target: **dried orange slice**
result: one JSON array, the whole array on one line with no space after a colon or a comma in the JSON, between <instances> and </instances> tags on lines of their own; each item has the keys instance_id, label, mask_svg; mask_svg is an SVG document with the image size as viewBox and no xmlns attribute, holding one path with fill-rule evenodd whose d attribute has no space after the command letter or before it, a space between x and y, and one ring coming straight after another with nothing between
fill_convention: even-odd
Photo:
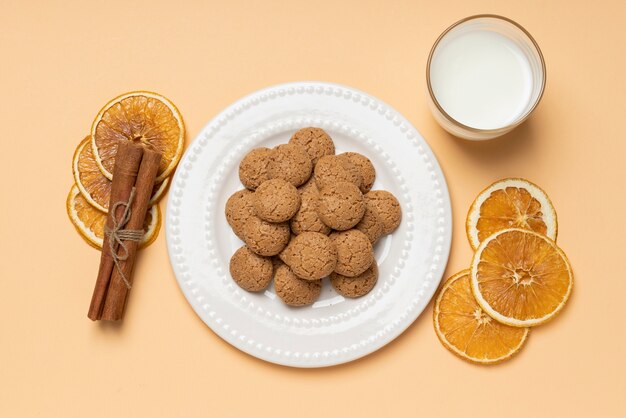
<instances>
[{"instance_id":1,"label":"dried orange slice","mask_svg":"<svg viewBox=\"0 0 626 418\"><path fill-rule=\"evenodd\" d=\"M98 167L107 178L111 179L118 141L128 140L138 142L162 154L162 158L157 176L157 183L161 182L174 170L180 159L183 151L185 130L182 117L175 105L166 98L155 93L139 91L124 94L112 100L103 107L93 122L91 131L93 152Z\"/></svg>"},{"instance_id":2,"label":"dried orange slice","mask_svg":"<svg viewBox=\"0 0 626 418\"><path fill-rule=\"evenodd\" d=\"M524 179L508 178L496 182L481 192L469 209L466 222L466 231L471 246L475 250L485 238L498 231L509 228L517 228L528 229L545 235L556 241L558 229L557 218L553 205L544 191L534 184Z\"/></svg>"},{"instance_id":3,"label":"dried orange slice","mask_svg":"<svg viewBox=\"0 0 626 418\"><path fill-rule=\"evenodd\" d=\"M93 207L89 203L82 195L76 185L73 185L68 196L66 203L66 209L69 217L76 229L84 240L94 248L101 249L103 244L104 230L107 214ZM156 205L149 208L144 225L145 234L140 244L140 249L149 245L157 238L159 232L161 215L159 207Z\"/></svg>"},{"instance_id":4,"label":"dried orange slice","mask_svg":"<svg viewBox=\"0 0 626 418\"><path fill-rule=\"evenodd\" d=\"M493 364L509 359L519 351L525 342L530 329L513 327L499 323L486 314L477 303L471 291L469 270L463 270L450 278L445 282L436 299L433 313L434 317L434 326L437 336L445 347L463 359L482 364Z\"/></svg>"},{"instance_id":5,"label":"dried orange slice","mask_svg":"<svg viewBox=\"0 0 626 418\"><path fill-rule=\"evenodd\" d=\"M93 206L104 212L108 211L112 181L103 175L97 166L91 146L91 140L89 135L79 144L74 153L72 166L75 182L84 198ZM159 201L167 189L170 179L167 177L164 181L154 186L153 194L149 204L153 205Z\"/></svg>"},{"instance_id":6,"label":"dried orange slice","mask_svg":"<svg viewBox=\"0 0 626 418\"><path fill-rule=\"evenodd\" d=\"M543 323L554 317L564 306L570 295L573 284L573 275L567 257L555 243L544 235L524 229L513 228L497 232L483 241L475 253L471 267L471 287L476 300L489 316L504 324L519 327L535 326Z\"/></svg>"}]
</instances>

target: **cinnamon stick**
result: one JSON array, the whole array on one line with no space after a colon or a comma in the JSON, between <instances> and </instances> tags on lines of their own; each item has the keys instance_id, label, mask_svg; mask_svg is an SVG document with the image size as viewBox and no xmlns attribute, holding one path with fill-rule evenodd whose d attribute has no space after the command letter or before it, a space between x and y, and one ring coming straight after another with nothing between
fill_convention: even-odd
<instances>
[{"instance_id":1,"label":"cinnamon stick","mask_svg":"<svg viewBox=\"0 0 626 418\"><path fill-rule=\"evenodd\" d=\"M114 268L111 274L111 278L102 313L101 319L111 321L122 320L130 289L127 283L132 285L132 275L139 242L132 241L123 241L127 251L127 259L119 261L120 269ZM161 158L161 154L151 150L146 149L143 154L135 185L135 196L131 206L130 217L125 228L131 230L139 230L143 229L146 216Z\"/></svg>"},{"instance_id":2,"label":"cinnamon stick","mask_svg":"<svg viewBox=\"0 0 626 418\"><path fill-rule=\"evenodd\" d=\"M113 227L114 219L118 219L123 215L124 208L120 207L115 211L111 210L116 202L128 200L132 189L135 185L136 180L143 154L143 147L128 141L121 141L118 146L114 168L109 208L110 208L106 225L109 228ZM100 319L110 281L112 271L114 266L114 263L110 249L109 237L105 233L98 274L88 313L88 317L94 321Z\"/></svg>"}]
</instances>

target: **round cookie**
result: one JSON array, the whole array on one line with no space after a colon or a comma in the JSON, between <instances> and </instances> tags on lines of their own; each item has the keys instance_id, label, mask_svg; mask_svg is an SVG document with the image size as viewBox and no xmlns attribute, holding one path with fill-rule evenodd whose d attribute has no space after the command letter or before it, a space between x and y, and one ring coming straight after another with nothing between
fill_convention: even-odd
<instances>
[{"instance_id":1,"label":"round cookie","mask_svg":"<svg viewBox=\"0 0 626 418\"><path fill-rule=\"evenodd\" d=\"M256 216L252 216L248 220L243 230L244 241L251 251L259 255L269 257L279 253L288 245L290 238L290 229L288 223L271 223L263 220Z\"/></svg>"},{"instance_id":2,"label":"round cookie","mask_svg":"<svg viewBox=\"0 0 626 418\"><path fill-rule=\"evenodd\" d=\"M253 203L258 217L269 222L283 222L287 221L293 217L300 207L301 199L297 189L291 184L280 178L264 181L254 192Z\"/></svg>"},{"instance_id":3,"label":"round cookie","mask_svg":"<svg viewBox=\"0 0 626 418\"><path fill-rule=\"evenodd\" d=\"M225 206L225 212L228 224L230 225L236 235L243 240L243 230L249 218L255 215L255 210L253 204L253 193L249 190L245 189L236 192L230 196Z\"/></svg>"},{"instance_id":4,"label":"round cookie","mask_svg":"<svg viewBox=\"0 0 626 418\"><path fill-rule=\"evenodd\" d=\"M304 280L297 277L287 265L283 264L276 269L274 277L274 288L277 294L284 303L291 306L302 306L309 305L315 302L321 293L322 280Z\"/></svg>"},{"instance_id":5,"label":"round cookie","mask_svg":"<svg viewBox=\"0 0 626 418\"><path fill-rule=\"evenodd\" d=\"M368 158L361 154L354 152L347 152L337 156L340 158L344 158L348 160L359 169L362 179L362 183L360 188L363 193L366 193L370 191L375 181L376 176L376 172L374 167L372 163Z\"/></svg>"},{"instance_id":6,"label":"round cookie","mask_svg":"<svg viewBox=\"0 0 626 418\"><path fill-rule=\"evenodd\" d=\"M382 221L375 208L366 200L366 207L365 212L361 220L354 228L364 233L368 238L373 245L383 236L384 228Z\"/></svg>"},{"instance_id":7,"label":"round cookie","mask_svg":"<svg viewBox=\"0 0 626 418\"><path fill-rule=\"evenodd\" d=\"M271 178L280 178L292 184L297 187L305 183L310 178L313 167L311 159L307 153L306 149L296 144L282 144L271 150L270 161L268 168L268 172Z\"/></svg>"},{"instance_id":8,"label":"round cookie","mask_svg":"<svg viewBox=\"0 0 626 418\"><path fill-rule=\"evenodd\" d=\"M332 229L322 222L317 212L317 207L319 199L319 192L314 181L309 180L306 184L302 186L298 189L301 199L301 204L299 209L293 217L290 222L292 232L297 235L306 232L318 232L328 236Z\"/></svg>"},{"instance_id":9,"label":"round cookie","mask_svg":"<svg viewBox=\"0 0 626 418\"><path fill-rule=\"evenodd\" d=\"M378 268L376 262L373 262L371 266L366 271L355 277L349 277L341 275L337 273L332 273L330 277L331 284L336 291L344 297L355 298L363 296L370 292L375 285L378 279Z\"/></svg>"},{"instance_id":10,"label":"round cookie","mask_svg":"<svg viewBox=\"0 0 626 418\"><path fill-rule=\"evenodd\" d=\"M312 161L314 166L320 158L326 155L335 155L335 146L329 135L322 128L308 127L299 130L292 136L289 142L291 144L296 144L305 148Z\"/></svg>"},{"instance_id":11,"label":"round cookie","mask_svg":"<svg viewBox=\"0 0 626 418\"><path fill-rule=\"evenodd\" d=\"M354 184L358 187L361 187L362 181L360 170L347 158L340 158L334 155L328 155L320 158L315 166L314 173L315 183L320 190L329 185L339 182L350 182Z\"/></svg>"},{"instance_id":12,"label":"round cookie","mask_svg":"<svg viewBox=\"0 0 626 418\"><path fill-rule=\"evenodd\" d=\"M260 184L269 179L268 167L270 162L271 151L269 148L262 147L251 150L241 161L239 167L239 176L240 180L245 187L252 190L256 189Z\"/></svg>"},{"instance_id":13,"label":"round cookie","mask_svg":"<svg viewBox=\"0 0 626 418\"><path fill-rule=\"evenodd\" d=\"M236 283L245 290L253 292L260 291L266 288L272 280L273 274L273 270L272 259L260 256L251 251L248 247L242 246L232 256L230 262L230 274Z\"/></svg>"},{"instance_id":14,"label":"round cookie","mask_svg":"<svg viewBox=\"0 0 626 418\"><path fill-rule=\"evenodd\" d=\"M335 269L337 261L337 253L334 245L328 236L315 232L305 232L293 238L287 247L280 255L281 260L287 264L299 278L310 280L317 280L329 275Z\"/></svg>"},{"instance_id":15,"label":"round cookie","mask_svg":"<svg viewBox=\"0 0 626 418\"><path fill-rule=\"evenodd\" d=\"M402 217L402 212L399 202L393 194L387 191L381 190L377 190L366 193L365 195L365 199L377 212L383 224L383 231L384 235L390 234L400 225Z\"/></svg>"},{"instance_id":16,"label":"round cookie","mask_svg":"<svg viewBox=\"0 0 626 418\"><path fill-rule=\"evenodd\" d=\"M355 277L359 275L369 268L374 261L373 249L369 239L365 234L355 229L341 232L334 232L329 236L335 245L337 253L337 263L334 271L339 274L349 277Z\"/></svg>"},{"instance_id":17,"label":"round cookie","mask_svg":"<svg viewBox=\"0 0 626 418\"><path fill-rule=\"evenodd\" d=\"M354 227L362 218L365 212L366 207L364 198L358 187L352 183L343 181L331 184L321 189L319 193L319 198L317 208L319 217L325 224L333 229L342 231Z\"/></svg>"}]
</instances>

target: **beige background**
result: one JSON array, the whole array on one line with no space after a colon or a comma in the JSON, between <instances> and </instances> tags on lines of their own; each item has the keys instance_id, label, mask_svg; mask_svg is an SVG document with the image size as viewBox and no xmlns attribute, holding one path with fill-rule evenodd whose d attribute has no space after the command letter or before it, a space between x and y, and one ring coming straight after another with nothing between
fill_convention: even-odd
<instances>
[{"instance_id":1,"label":"beige background","mask_svg":"<svg viewBox=\"0 0 626 418\"><path fill-rule=\"evenodd\" d=\"M626 9L622 1L306 1L178 1L36 2L0 0L0 176L3 186L0 213L0 417L88 417L106 417L354 416L623 417L626 365L624 250L626 246L625 149L626 73ZM547 189L559 213L559 243L571 259L577 280L571 302L556 321L535 330L518 358L496 367L477 367L455 358L438 343L431 324L432 306L398 339L375 354L344 366L315 370L299 370L276 366L248 357L221 340L200 321L179 291L168 261L164 234L141 255L127 316L122 326L93 323L85 318L100 256L79 238L65 215L65 197L72 183L70 160L75 147L88 131L93 117L108 99L127 90L150 89L165 94L177 104L186 119L189 143L209 119L239 97L270 84L309 79L344 83L366 91L391 104L415 124L433 148L447 177L453 204L453 243L447 276L467 266L471 255L463 227L466 211L477 191L503 176L525 176ZM453 139L435 124L426 106L424 71L429 48L440 32L460 17L487 12L502 14L519 21L537 38L547 60L548 80L545 96L532 119L502 140L480 144Z\"/></svg>"}]
</instances>

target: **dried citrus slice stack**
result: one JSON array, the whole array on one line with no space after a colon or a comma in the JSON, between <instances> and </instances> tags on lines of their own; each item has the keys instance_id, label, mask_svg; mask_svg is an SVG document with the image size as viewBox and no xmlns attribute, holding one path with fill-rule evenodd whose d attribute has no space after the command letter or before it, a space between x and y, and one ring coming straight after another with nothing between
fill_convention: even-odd
<instances>
[{"instance_id":1,"label":"dried citrus slice stack","mask_svg":"<svg viewBox=\"0 0 626 418\"><path fill-rule=\"evenodd\" d=\"M498 181L480 193L470 208L466 223L467 234L471 245L475 251L470 269L458 273L446 281L437 298L434 310L434 325L436 333L445 347L464 359L481 364L491 364L511 358L523 345L530 327L540 325L553 318L563 309L572 291L573 281L572 269L565 254L555 243L557 232L557 217L553 205L545 192L528 180L508 178Z\"/></svg>"},{"instance_id":2,"label":"dried citrus slice stack","mask_svg":"<svg viewBox=\"0 0 626 418\"><path fill-rule=\"evenodd\" d=\"M470 286L470 270L464 270L449 278L445 283L436 300L434 308L434 325L437 335L442 343L451 351L464 359L477 363L486 364L501 362L515 355L521 348L526 340L529 329L514 327L499 323L486 314L475 299Z\"/></svg>"},{"instance_id":3,"label":"dried citrus slice stack","mask_svg":"<svg viewBox=\"0 0 626 418\"><path fill-rule=\"evenodd\" d=\"M72 161L72 169L75 182L67 199L67 213L80 235L93 247L101 248L109 204L112 184L112 173L119 141L133 141L161 153L162 157L145 224L145 235L139 246L146 246L155 240L160 228L161 216L157 203L165 193L170 182L169 176L173 173L182 155L185 130L182 118L175 105L165 97L151 92L137 91L124 94L110 101L100 110L92 124L91 132L76 148Z\"/></svg>"},{"instance_id":4,"label":"dried citrus slice stack","mask_svg":"<svg viewBox=\"0 0 626 418\"><path fill-rule=\"evenodd\" d=\"M527 180L518 178L507 178L494 183L481 192L470 207L466 222L466 231L471 246L475 250L485 238L498 231L509 228L522 228L534 231L556 240L558 230L557 217L553 205L545 192L540 188Z\"/></svg>"},{"instance_id":5,"label":"dried citrus slice stack","mask_svg":"<svg viewBox=\"0 0 626 418\"><path fill-rule=\"evenodd\" d=\"M101 249L103 244L104 230L107 218L107 214L97 209L90 204L79 191L78 187L75 184L71 189L66 201L66 209L69 217L76 229L84 240L94 248ZM140 248L150 245L156 238L160 229L161 215L159 207L155 205L148 210L144 224L145 233L140 243Z\"/></svg>"}]
</instances>

